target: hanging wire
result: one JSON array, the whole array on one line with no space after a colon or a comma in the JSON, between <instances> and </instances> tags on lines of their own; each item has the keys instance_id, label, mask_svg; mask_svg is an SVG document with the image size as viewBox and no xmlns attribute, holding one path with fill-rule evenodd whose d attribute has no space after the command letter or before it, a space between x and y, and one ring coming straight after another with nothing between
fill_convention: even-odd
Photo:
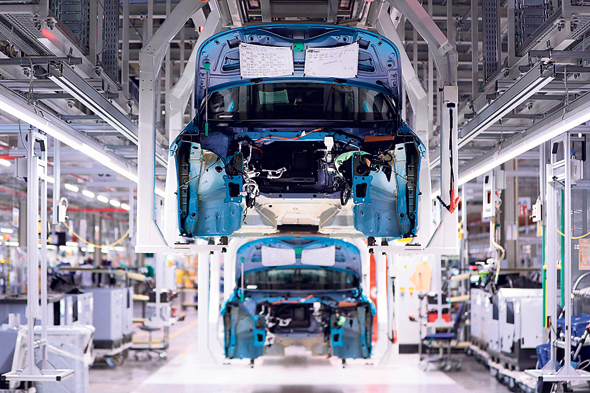
<instances>
[{"instance_id":1,"label":"hanging wire","mask_svg":"<svg viewBox=\"0 0 590 393\"><path fill-rule=\"evenodd\" d=\"M93 246L97 248L105 248L112 247L118 244L124 240L129 234L129 230L119 239L116 241L110 244L106 245L100 245L94 244L84 239L70 228L68 224L64 222L64 226L75 235L78 239L88 245Z\"/></svg>"}]
</instances>

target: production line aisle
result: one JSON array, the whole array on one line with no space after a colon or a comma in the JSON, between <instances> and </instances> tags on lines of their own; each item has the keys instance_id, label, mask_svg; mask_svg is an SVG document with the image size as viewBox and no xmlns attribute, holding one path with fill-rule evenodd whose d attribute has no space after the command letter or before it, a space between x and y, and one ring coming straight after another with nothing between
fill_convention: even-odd
<instances>
[{"instance_id":1,"label":"production line aisle","mask_svg":"<svg viewBox=\"0 0 590 393\"><path fill-rule=\"evenodd\" d=\"M424 373L418 369L418 355L400 355L398 361L386 367L368 365L364 362L350 362L343 370L339 359L327 359L323 357L313 357L302 351L293 351L290 355L275 358L267 357L257 360L254 368L250 368L246 362L242 365L226 365L210 367L197 367L196 343L155 373L136 389L133 393L157 393L166 391L183 392L232 392L255 393L285 392L312 393L393 392L416 393L490 393L495 392L508 393L508 389L496 382L483 367L472 360L466 362L473 371L467 379L465 373L447 374L434 370ZM475 373L477 378L471 378Z\"/></svg>"},{"instance_id":2,"label":"production line aisle","mask_svg":"<svg viewBox=\"0 0 590 393\"><path fill-rule=\"evenodd\" d=\"M296 347L286 357L263 357L256 360L254 368L250 368L247 361L238 361L234 364L209 367L199 366L196 337L198 328L196 310L189 308L186 312L186 319L172 326L168 360L135 360L131 355L125 363L114 370L98 366L90 369L90 393L127 393L196 392L291 393L338 393L367 392L376 393L387 392L424 393L509 393L508 389L497 381L474 357L456 353L455 357L463 356L463 372L440 373L433 365L426 373L419 370L417 355L401 355L386 367L370 365L372 360L348 361L348 365L343 369L339 358L312 357ZM136 332L135 339L143 339L142 332Z\"/></svg>"}]
</instances>

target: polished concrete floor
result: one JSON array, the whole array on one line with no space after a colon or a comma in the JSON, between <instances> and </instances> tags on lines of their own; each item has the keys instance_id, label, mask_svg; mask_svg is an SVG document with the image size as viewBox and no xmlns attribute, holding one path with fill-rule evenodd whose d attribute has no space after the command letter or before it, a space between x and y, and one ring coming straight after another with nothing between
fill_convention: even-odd
<instances>
[{"instance_id":1,"label":"polished concrete floor","mask_svg":"<svg viewBox=\"0 0 590 393\"><path fill-rule=\"evenodd\" d=\"M343 369L339 360L313 357L294 347L286 357L271 357L257 359L253 369L245 362L236 362L232 364L222 361L200 365L197 356L197 323L195 310L188 310L186 320L175 325L171 331L171 344L167 360L135 360L131 355L124 364L112 370L98 364L90 370L90 392L127 393L201 392L280 393L345 393L362 392L379 393L383 392L426 393L481 393L488 392L509 393L508 389L496 381L483 366L470 357L465 357L463 370L459 372L443 373L433 369L424 373L418 369L418 355L400 355L383 366L364 361L352 361Z\"/></svg>"}]
</instances>

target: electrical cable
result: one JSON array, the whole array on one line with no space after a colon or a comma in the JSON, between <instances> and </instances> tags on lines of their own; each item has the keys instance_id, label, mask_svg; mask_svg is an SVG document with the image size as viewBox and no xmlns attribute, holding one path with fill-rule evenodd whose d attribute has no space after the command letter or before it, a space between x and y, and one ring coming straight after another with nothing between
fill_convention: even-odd
<instances>
[{"instance_id":1,"label":"electrical cable","mask_svg":"<svg viewBox=\"0 0 590 393\"><path fill-rule=\"evenodd\" d=\"M274 305L283 303L287 303L294 304L301 303L308 299L313 298L313 295L310 295L305 298L300 299L295 301L291 300L281 300L271 303L271 305Z\"/></svg>"},{"instance_id":2,"label":"electrical cable","mask_svg":"<svg viewBox=\"0 0 590 393\"><path fill-rule=\"evenodd\" d=\"M577 237L572 236L571 239L574 240L578 240L586 237L590 235L590 232L587 233L581 236L575 236ZM563 233L558 229L556 230L561 236L565 237L565 234Z\"/></svg>"},{"instance_id":3,"label":"electrical cable","mask_svg":"<svg viewBox=\"0 0 590 393\"><path fill-rule=\"evenodd\" d=\"M450 188L449 192L450 200L449 204L447 204L442 200L441 196L437 196L437 198L442 205L446 208L449 213L453 213L456 209L461 201L461 197L455 197L456 194L453 161L453 129L454 125L453 110L449 103L449 120L450 124L449 137L449 149L450 171Z\"/></svg>"},{"instance_id":4,"label":"electrical cable","mask_svg":"<svg viewBox=\"0 0 590 393\"><path fill-rule=\"evenodd\" d=\"M81 241L87 244L88 245L93 246L99 248L106 248L114 246L118 244L124 240L129 234L129 230L119 239L116 241L110 244L106 245L98 245L91 243L84 239L70 228L68 224L64 222L64 226L70 231Z\"/></svg>"},{"instance_id":5,"label":"electrical cable","mask_svg":"<svg viewBox=\"0 0 590 393\"><path fill-rule=\"evenodd\" d=\"M267 136L254 141L254 143L257 143L264 140L269 139L276 139L292 141L297 140L303 137L312 133L317 132L323 130L320 128L311 131L303 135L298 136L293 138L282 137L278 136Z\"/></svg>"}]
</instances>

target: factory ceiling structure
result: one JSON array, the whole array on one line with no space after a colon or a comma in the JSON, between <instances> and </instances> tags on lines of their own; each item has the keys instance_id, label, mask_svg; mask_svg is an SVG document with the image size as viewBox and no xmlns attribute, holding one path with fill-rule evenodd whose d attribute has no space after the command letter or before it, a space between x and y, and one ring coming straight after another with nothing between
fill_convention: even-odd
<instances>
[{"instance_id":1,"label":"factory ceiling structure","mask_svg":"<svg viewBox=\"0 0 590 393\"><path fill-rule=\"evenodd\" d=\"M177 1L105 1L101 7L90 0L70 1L51 1L1 2L0 7L0 36L2 43L0 92L4 101L39 109L36 115L47 116L65 133L89 147L72 150L65 142L59 160L64 181L128 202L137 168L139 73L139 52L176 6ZM457 83L459 91L459 171L464 180L482 173L482 165L500 153L515 157L510 147L535 138L535 131L550 128L565 113L564 122L573 110L582 111L587 107L585 95L590 87L586 50L590 16L584 3L544 1L531 6L525 1L432 1L421 4L458 52ZM170 121L166 105L175 84L181 79L213 5L221 15L221 29L257 24L290 21L357 26L376 31L379 10L388 8L406 52L424 89L435 94L440 81L426 42L403 14L395 9L395 2L342 0L338 1L305 1L305 5L273 0L221 0L207 4L192 16L170 43L160 77L156 127L157 175L160 182L165 180L169 136L166 130ZM0 127L0 143L14 145L26 126L4 102ZM431 169L439 165L440 102L431 94L432 122L429 126ZM23 146L4 153L9 161L23 153ZM16 193L19 187L7 176L2 185ZM193 104L188 104L184 112L183 125L192 118Z\"/></svg>"},{"instance_id":2,"label":"factory ceiling structure","mask_svg":"<svg viewBox=\"0 0 590 393\"><path fill-rule=\"evenodd\" d=\"M538 318L530 352L547 344L552 367L527 374L541 382L590 381L590 371L573 370L568 352L561 372L555 361L558 346L582 345L590 333L587 320L578 338L546 335L559 323L557 308L558 278L566 335L571 326L573 299L590 298L578 285L590 269L588 181L583 178L590 118L590 2L583 0L0 0L0 253L0 264L18 254L18 263L0 265L0 295L11 294L10 277L27 291L27 347L34 347L36 313L42 313L41 364L47 366L48 276L80 272L80 261L94 258L94 274L109 274L125 304L128 349L132 347L135 327L150 337L140 351L153 352L152 333L161 329L167 343L170 325L184 320L185 314L171 316L178 283L190 281L179 305L199 308L187 330L197 325L197 364L214 363L213 357L250 361L302 342L315 354L352 359L386 359L393 344L422 349L423 325L436 334L444 314L455 331L448 334L449 357L438 356L440 369L462 368L451 360L451 339L458 341L464 303L471 301L470 325L478 315L476 296L488 306L498 299L498 280L513 280L533 295L511 314L511 336L504 342L522 344L513 333ZM486 330L475 323L460 338L493 361ZM0 382L39 381L33 351L26 354L27 367L11 370ZM308 269L293 288L271 283L273 272ZM358 97L355 115L345 118L342 104L326 87ZM142 317L133 327L133 285L144 291ZM312 70L322 52L332 59L335 70ZM287 54L271 64L283 70L256 70L282 51ZM265 105L286 104L294 112L274 114ZM106 284L89 275L96 300ZM325 104L304 97L318 85ZM413 316L429 292L427 315ZM63 235L54 245L48 272L48 240ZM523 371L504 363L509 387L512 371ZM308 339L288 336L300 327ZM115 263L102 258L116 248ZM282 84L297 92L291 104L286 88ZM352 59L352 74L342 59ZM3 266L18 265L18 275ZM181 265L193 275L178 275ZM322 287L305 286L317 278ZM59 381L50 369L46 380ZM451 311L456 311L456 326L450 322ZM353 336L355 345L341 344Z\"/></svg>"}]
</instances>

